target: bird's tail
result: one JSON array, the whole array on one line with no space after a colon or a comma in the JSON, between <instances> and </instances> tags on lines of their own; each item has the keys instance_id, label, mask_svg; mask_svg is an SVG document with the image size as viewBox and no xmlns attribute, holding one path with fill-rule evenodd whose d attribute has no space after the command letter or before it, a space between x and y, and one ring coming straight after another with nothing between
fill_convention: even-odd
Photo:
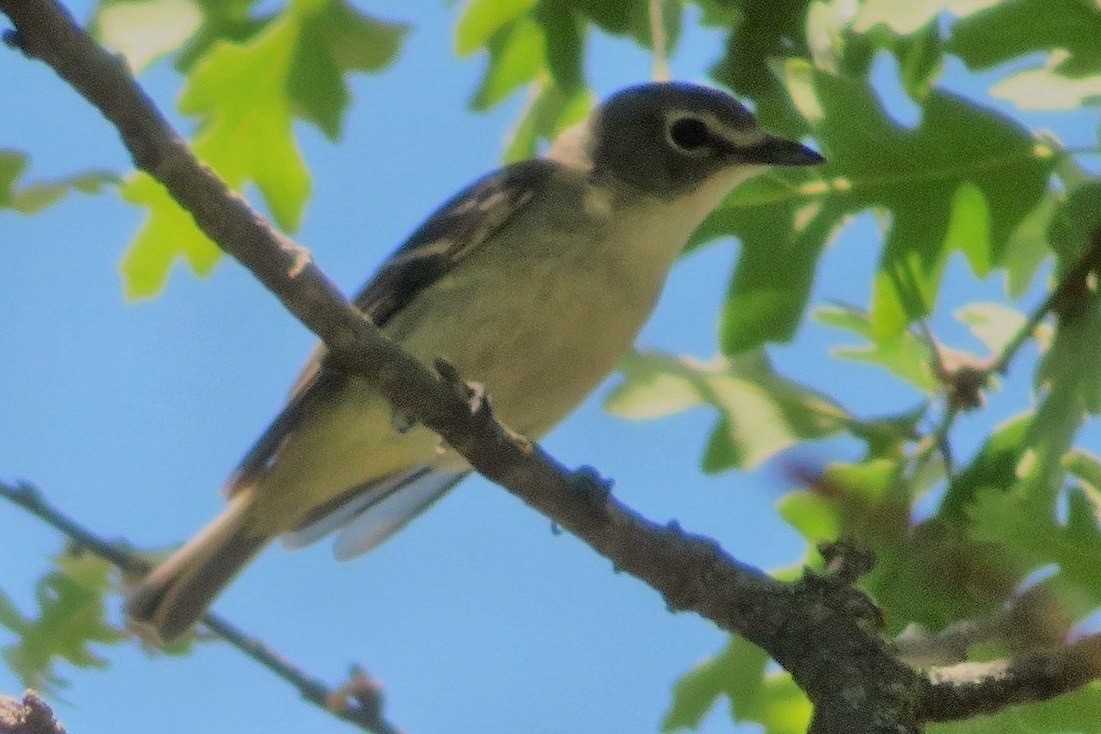
<instances>
[{"instance_id":1,"label":"bird's tail","mask_svg":"<svg viewBox=\"0 0 1101 734\"><path fill-rule=\"evenodd\" d=\"M260 533L250 526L248 511L252 503L251 492L243 491L237 494L225 510L193 538L152 571L129 596L126 605L126 615L139 634L154 632L161 641L170 641L178 637L201 618L218 594L270 540L271 536Z\"/></svg>"}]
</instances>

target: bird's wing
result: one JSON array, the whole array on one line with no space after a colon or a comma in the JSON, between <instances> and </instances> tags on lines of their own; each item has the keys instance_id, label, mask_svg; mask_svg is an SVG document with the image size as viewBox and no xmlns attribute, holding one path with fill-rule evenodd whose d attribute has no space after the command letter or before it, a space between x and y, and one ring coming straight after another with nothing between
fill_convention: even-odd
<instances>
[{"instance_id":1,"label":"bird's wing","mask_svg":"<svg viewBox=\"0 0 1101 734\"><path fill-rule=\"evenodd\" d=\"M442 206L413 233L354 298L354 304L380 328L421 293L482 245L534 198L554 171L556 164L542 158L511 165L486 176L465 189ZM277 459L281 448L314 406L337 393L346 384L347 376L326 366L327 352L322 344L315 351L292 388L287 404L245 455L227 482L225 490L227 496L258 482Z\"/></svg>"}]
</instances>

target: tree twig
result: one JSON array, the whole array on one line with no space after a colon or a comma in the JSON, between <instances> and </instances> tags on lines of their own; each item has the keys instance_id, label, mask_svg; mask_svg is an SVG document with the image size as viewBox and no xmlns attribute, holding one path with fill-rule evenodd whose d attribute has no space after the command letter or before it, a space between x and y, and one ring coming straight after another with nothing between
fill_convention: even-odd
<instances>
[{"instance_id":1,"label":"tree twig","mask_svg":"<svg viewBox=\"0 0 1101 734\"><path fill-rule=\"evenodd\" d=\"M1057 286L1040 305L1031 312L1027 320L986 368L988 376L1005 373L1008 369L1009 364L1019 350L1032 336L1036 329L1048 315L1054 312L1063 312L1072 306L1076 295L1085 287L1088 276L1101 268L1101 228L1092 232L1090 244L1075 263L1065 272Z\"/></svg>"},{"instance_id":2,"label":"tree twig","mask_svg":"<svg viewBox=\"0 0 1101 734\"><path fill-rule=\"evenodd\" d=\"M331 689L289 661L262 641L248 634L223 617L208 611L202 619L203 624L218 636L297 689L303 698L334 715L374 734L399 734L400 730L387 720L382 710L382 692L380 686L373 686L374 697L368 696L366 686L355 687L353 696L343 692L353 684L367 676L363 673L353 674L349 682L338 689ZM77 544L114 565L126 574L141 574L149 570L152 564L120 543L111 542L99 536L47 502L38 489L26 483L10 485L0 481L0 496L21 507L64 534Z\"/></svg>"},{"instance_id":3,"label":"tree twig","mask_svg":"<svg viewBox=\"0 0 1101 734\"><path fill-rule=\"evenodd\" d=\"M564 527L624 570L658 590L672 610L690 610L760 645L790 672L815 705L810 734L916 734L931 711L921 696L933 688L926 678L896 659L878 632L881 620L876 606L850 584L867 563L850 547L831 545L828 573L806 575L798 582L782 583L724 553L715 541L647 520L611 496L592 471L571 472L540 449L509 432L485 410L474 410L458 392L400 349L351 306L303 250L277 232L200 162L138 87L122 61L99 48L54 0L0 0L0 8L16 23L18 46L29 56L46 62L115 124L138 166L159 181L213 241L252 271L298 319L326 342L333 365L364 377L401 412L438 433L479 471Z\"/></svg>"},{"instance_id":4,"label":"tree twig","mask_svg":"<svg viewBox=\"0 0 1101 734\"><path fill-rule=\"evenodd\" d=\"M0 734L66 734L63 726L57 719L48 704L32 691L28 691L21 701L11 697L0 695Z\"/></svg>"},{"instance_id":5,"label":"tree twig","mask_svg":"<svg viewBox=\"0 0 1101 734\"><path fill-rule=\"evenodd\" d=\"M928 721L952 721L995 712L1011 705L1046 700L1074 690L1097 678L1101 672L1101 635L1091 635L1067 646L984 663L964 663L932 672L929 677L930 685L923 701L923 718Z\"/></svg>"}]
</instances>

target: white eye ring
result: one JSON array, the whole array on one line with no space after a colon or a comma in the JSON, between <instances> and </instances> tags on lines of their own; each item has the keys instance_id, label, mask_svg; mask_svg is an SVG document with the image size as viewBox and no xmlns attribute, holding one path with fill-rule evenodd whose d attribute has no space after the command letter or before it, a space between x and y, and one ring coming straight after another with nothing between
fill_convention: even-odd
<instances>
[{"instance_id":1,"label":"white eye ring","mask_svg":"<svg viewBox=\"0 0 1101 734\"><path fill-rule=\"evenodd\" d=\"M689 115L684 115L668 119L666 127L666 139L672 147L680 152L695 156L706 154L712 150L712 133L707 122L700 118Z\"/></svg>"}]
</instances>

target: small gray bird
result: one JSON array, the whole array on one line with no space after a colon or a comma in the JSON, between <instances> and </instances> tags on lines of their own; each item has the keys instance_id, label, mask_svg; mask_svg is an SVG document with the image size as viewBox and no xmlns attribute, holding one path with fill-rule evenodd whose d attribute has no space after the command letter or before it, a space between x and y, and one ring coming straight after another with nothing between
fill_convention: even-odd
<instances>
[{"instance_id":1,"label":"small gray bird","mask_svg":"<svg viewBox=\"0 0 1101 734\"><path fill-rule=\"evenodd\" d=\"M629 348L654 307L673 262L694 230L734 187L769 167L821 164L824 158L801 144L766 133L746 108L722 91L684 83L651 83L628 88L608 98L587 120L561 136L545 156L505 167L479 180L442 206L397 250L356 297L355 304L404 349L426 364L443 357L466 379L484 385L500 421L526 436L537 440L571 413L606 377ZM126 609L135 627L171 641L199 619L223 587L272 539L281 535L288 547L301 547L339 529L334 552L342 560L366 552L396 532L472 471L468 464L427 428L407 425L363 379L327 368L325 349L320 346L302 372L284 409L255 443L227 483L228 509L145 578L129 599Z\"/></svg>"}]
</instances>

